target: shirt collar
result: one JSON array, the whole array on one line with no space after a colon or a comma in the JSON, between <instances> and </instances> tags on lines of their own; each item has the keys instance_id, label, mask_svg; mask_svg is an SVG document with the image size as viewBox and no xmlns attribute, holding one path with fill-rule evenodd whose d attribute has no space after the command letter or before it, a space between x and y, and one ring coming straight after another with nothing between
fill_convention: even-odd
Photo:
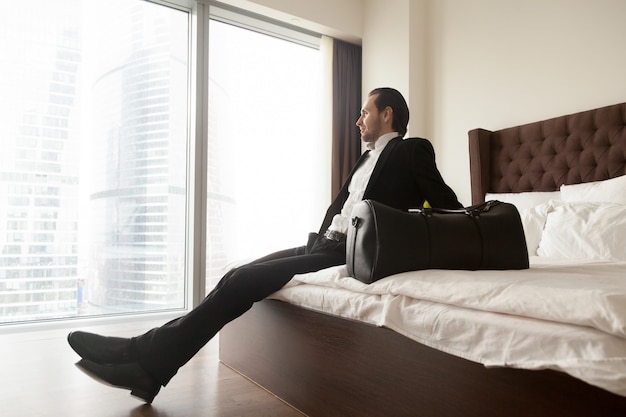
<instances>
[{"instance_id":1,"label":"shirt collar","mask_svg":"<svg viewBox=\"0 0 626 417\"><path fill-rule=\"evenodd\" d=\"M367 143L366 147L370 150L373 151L382 152L382 150L387 144L389 142L400 135L396 132L391 132L381 136L373 143Z\"/></svg>"}]
</instances>

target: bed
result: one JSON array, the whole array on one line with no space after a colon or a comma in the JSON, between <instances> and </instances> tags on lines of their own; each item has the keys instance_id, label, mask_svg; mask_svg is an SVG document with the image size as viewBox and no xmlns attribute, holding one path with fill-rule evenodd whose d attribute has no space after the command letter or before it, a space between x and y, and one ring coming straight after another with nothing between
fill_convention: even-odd
<instances>
[{"instance_id":1,"label":"bed","mask_svg":"<svg viewBox=\"0 0 626 417\"><path fill-rule=\"evenodd\" d=\"M224 328L220 334L220 361L309 416L439 416L626 416L626 110L623 103L494 131L475 129L469 132L470 168L473 204L492 199L511 202L520 209L532 267L522 271L416 271L391 276L368 286L348 277L344 266L295 277L289 285Z\"/></svg>"}]
</instances>

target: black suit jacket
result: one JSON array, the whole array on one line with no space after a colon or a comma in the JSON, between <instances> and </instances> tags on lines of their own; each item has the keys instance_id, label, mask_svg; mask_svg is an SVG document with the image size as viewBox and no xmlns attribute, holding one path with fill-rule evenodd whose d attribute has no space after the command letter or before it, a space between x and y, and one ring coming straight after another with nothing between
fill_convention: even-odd
<instances>
[{"instance_id":1,"label":"black suit jacket","mask_svg":"<svg viewBox=\"0 0 626 417\"><path fill-rule=\"evenodd\" d=\"M427 139L417 138L404 139L397 137L386 145L377 162L367 186L363 198L374 200L401 210L423 206L426 199L432 207L447 208L458 208L462 207L455 193L444 181L436 165L433 146ZM363 161L367 152L361 156L336 197L328 209L319 231L321 235L328 229L334 216L340 212L349 194L348 186L355 171Z\"/></svg>"}]
</instances>

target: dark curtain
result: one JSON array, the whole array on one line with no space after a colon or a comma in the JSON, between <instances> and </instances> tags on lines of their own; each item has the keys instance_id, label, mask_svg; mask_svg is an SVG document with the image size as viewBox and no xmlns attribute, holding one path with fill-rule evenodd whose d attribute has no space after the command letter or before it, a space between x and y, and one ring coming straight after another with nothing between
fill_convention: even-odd
<instances>
[{"instance_id":1,"label":"dark curtain","mask_svg":"<svg viewBox=\"0 0 626 417\"><path fill-rule=\"evenodd\" d=\"M332 125L332 183L331 188L333 197L338 193L341 187L361 153L361 142L358 128L355 124L359 116L362 103L361 99L362 67L362 54L360 46L340 41L335 39L333 43L333 93L332 104L333 108Z\"/></svg>"}]
</instances>

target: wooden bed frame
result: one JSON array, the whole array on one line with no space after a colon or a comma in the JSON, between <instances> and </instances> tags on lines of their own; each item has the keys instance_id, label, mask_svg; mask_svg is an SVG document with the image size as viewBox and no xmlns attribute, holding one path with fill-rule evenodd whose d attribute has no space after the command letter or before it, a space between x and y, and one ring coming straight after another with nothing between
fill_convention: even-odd
<instances>
[{"instance_id":1,"label":"wooden bed frame","mask_svg":"<svg viewBox=\"0 0 626 417\"><path fill-rule=\"evenodd\" d=\"M380 416L398 417L521 416L615 417L626 415L626 398L590 385L564 373L550 370L533 371L507 368L490 368L422 345L391 330L308 310L275 300L265 300L258 303L248 312L224 328L220 334L220 360L227 365L310 417L353 416L357 417ZM615 105L492 132L482 129L469 131L470 161L473 203L483 202L486 192L555 191L560 185L608 179L626 174L626 103Z\"/></svg>"}]
</instances>

